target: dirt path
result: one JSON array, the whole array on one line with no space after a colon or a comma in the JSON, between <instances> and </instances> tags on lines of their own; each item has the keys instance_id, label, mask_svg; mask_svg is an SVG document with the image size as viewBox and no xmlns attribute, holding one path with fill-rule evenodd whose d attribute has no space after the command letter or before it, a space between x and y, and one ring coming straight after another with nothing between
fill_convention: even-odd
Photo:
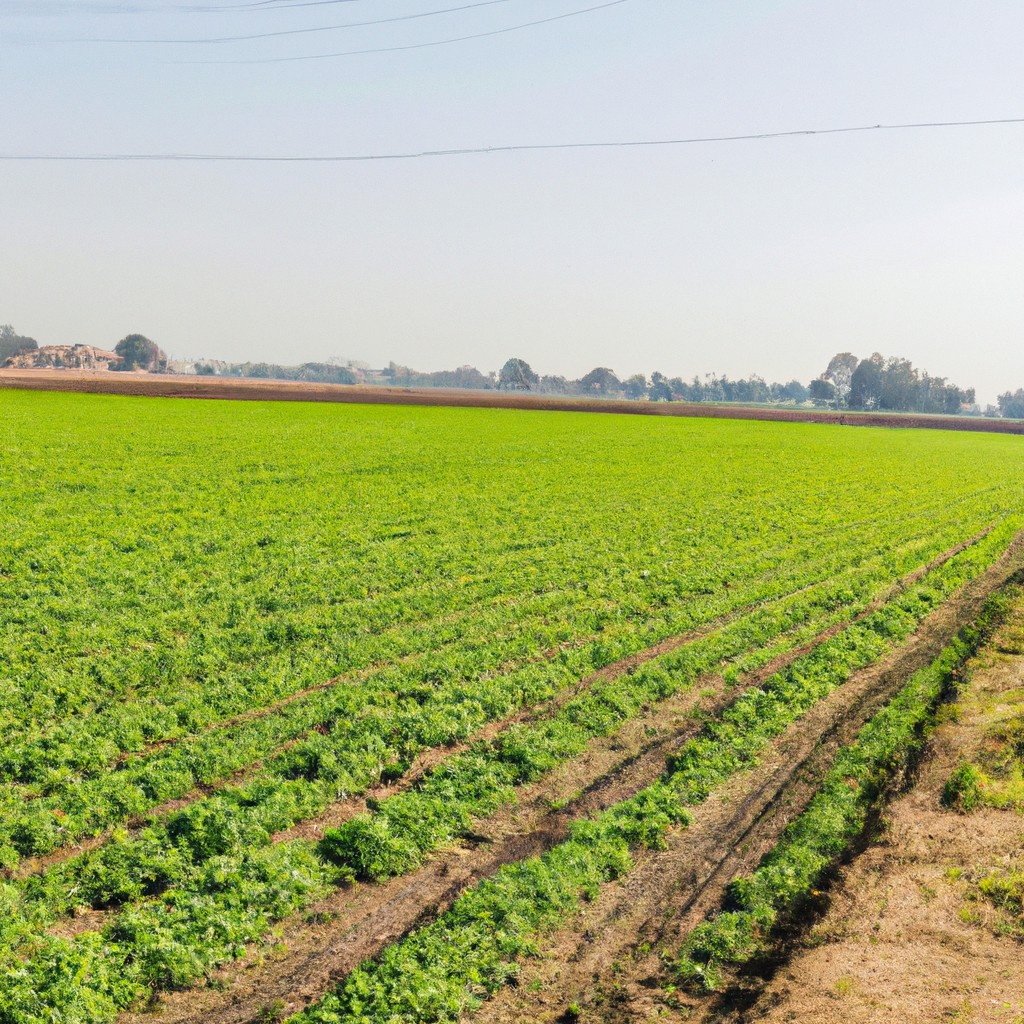
<instances>
[{"instance_id":1,"label":"dirt path","mask_svg":"<svg viewBox=\"0 0 1024 1024\"><path fill-rule=\"evenodd\" d=\"M1019 939L1000 933L1005 922L998 911L984 900L971 899L977 878L1011 867L1024 872L1024 818L1012 809L984 808L966 816L944 809L939 801L945 783L960 762L973 759L990 744L989 727L1010 715L1024 716L1024 600L987 650L973 662L973 676L952 717L938 728L914 788L891 806L884 836L842 871L828 911L775 976L728 1012L717 1007L705 1020L775 1024L797 1020L859 1024L918 1024L923 1021L1017 1024L1024 1020L1024 947Z\"/></svg>"},{"instance_id":2,"label":"dirt path","mask_svg":"<svg viewBox=\"0 0 1024 1024\"><path fill-rule=\"evenodd\" d=\"M283 923L274 951L260 950L215 978L218 989L171 994L159 1000L160 1020L169 1024L250 1024L271 1004L293 1013L315 999L359 963L447 909L462 891L506 863L544 852L565 837L572 821L619 801L651 783L664 769L665 755L700 729L700 715L716 713L738 693L720 688L710 691L696 688L657 706L629 723L613 737L592 744L586 754L522 792L520 805L483 822L474 843L446 851L414 874L382 884L343 888L305 913ZM602 897L549 945L553 957L542 966L558 980L559 1007L573 1000L572 992L587 989L597 971L623 950L639 943L638 932L662 918L667 897L687 890L695 914L720 891L722 877L753 861L813 792L804 775L815 777L836 746L920 665L928 663L966 619L973 617L989 593L1019 565L1022 545L1019 537L999 564L934 611L907 645L877 666L860 673L781 737L758 770L734 781L700 810L692 827L671 837L668 851L643 858L625 885L609 886ZM534 1005L521 1017L515 999L501 996L483 1014L492 1019L544 1019L549 1007ZM751 686L782 666L774 662L748 681ZM121 1024L146 1022L146 1015L125 1015ZM602 933L599 945L585 937Z\"/></svg>"},{"instance_id":3,"label":"dirt path","mask_svg":"<svg viewBox=\"0 0 1024 1024\"><path fill-rule=\"evenodd\" d=\"M715 405L708 403L662 402L578 398L493 391L327 384L249 379L90 371L0 369L0 388L159 397L409 405L584 412L816 423L904 428L925 428L1024 434L1024 422L963 416L849 412Z\"/></svg>"}]
</instances>

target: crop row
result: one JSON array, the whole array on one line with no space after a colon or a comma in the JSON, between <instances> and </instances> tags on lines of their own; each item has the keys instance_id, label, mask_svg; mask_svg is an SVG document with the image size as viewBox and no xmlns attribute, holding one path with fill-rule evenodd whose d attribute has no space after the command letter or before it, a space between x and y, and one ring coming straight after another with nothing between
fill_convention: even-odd
<instances>
[{"instance_id":1,"label":"crop row","mask_svg":"<svg viewBox=\"0 0 1024 1024\"><path fill-rule=\"evenodd\" d=\"M272 409L229 418L218 409L17 395L6 409L11 458L0 467L5 504L0 549L0 726L12 740L20 729L61 746L60 724L96 731L108 756L196 729L342 674L428 650L471 629L476 609L499 618L485 628L517 620L521 603L584 595L613 616L722 589L755 551L768 553L765 569L813 557L833 530L847 531L870 507L872 523L892 525L942 504L934 483L948 470L931 454L913 468L873 445L892 492L867 503L871 481L843 473L842 488L830 486L840 467L792 456L826 447L814 433L791 432L770 479L741 461L757 438L716 425L712 431L656 427L659 442L623 423L609 449L606 426L560 417L523 422L511 433L506 415L419 411L432 430L426 439L389 410ZM1007 504L996 473L958 474L956 496L989 518ZM46 779L47 765L14 756L11 778ZM75 444L68 450L59 407L74 404ZM66 745L93 750L74 730ZM757 515L731 515L754 500ZM827 501L805 501L819 486ZM205 457L189 460L201 441Z\"/></svg>"},{"instance_id":2,"label":"crop row","mask_svg":"<svg viewBox=\"0 0 1024 1024\"><path fill-rule=\"evenodd\" d=\"M671 759L666 775L651 787L591 822L577 822L570 839L540 860L503 869L495 878L462 897L448 915L387 952L380 963L359 969L339 995L327 998L320 1019L329 1020L338 1003L369 988L379 994L379 1010L394 1013L396 1006L422 1020L443 1018L467 998L467 985L478 983L489 989L509 974L514 957L528 948L538 931L572 907L581 891L629 868L629 847L657 844L668 825L686 820L686 807L701 802L715 785L753 763L767 742L853 671L907 636L926 612L993 558L1010 535L1008 523L878 610L826 642L758 689L743 693L721 717ZM51 938L37 942L4 999L30 999L18 1021L36 1021L43 1007L63 1006L63 994L49 984L55 973L86 979L73 999L95 999L110 1012L127 998L151 987L184 983L238 952L239 944L257 938L281 912L306 902L333 878L307 842L295 841L243 852L235 858L212 856L185 886L165 891L161 900L126 909L99 935L89 934L74 942ZM220 820L208 835L223 836L227 822Z\"/></svg>"},{"instance_id":3,"label":"crop row","mask_svg":"<svg viewBox=\"0 0 1024 1024\"><path fill-rule=\"evenodd\" d=\"M13 866L20 856L43 854L140 815L162 802L182 797L201 785L210 785L267 757L272 763L255 774L296 771L295 764L324 757L336 763L346 750L366 751L373 775L401 769L420 749L463 740L482 725L553 696L582 675L634 650L636 632L628 622L586 647L561 649L552 657L489 673L486 669L509 650L506 637L491 637L473 656L446 665L443 675L435 661L426 676L407 667L394 667L360 686L340 685L311 694L274 713L156 750L149 757L127 761L117 770L83 780L70 774L46 796L26 803L15 787L0 792L0 861ZM833 586L834 558L807 568L801 563L730 598L732 605L741 600L770 601L789 590ZM851 573L837 575L836 580L864 578L864 585L904 573L915 557L927 557L949 538L939 533L923 544L915 540L905 549L876 554ZM342 759L334 792L357 792L365 783L365 756L353 755L362 768L350 779L345 779ZM288 742L296 746L275 758L274 752Z\"/></svg>"},{"instance_id":4,"label":"crop row","mask_svg":"<svg viewBox=\"0 0 1024 1024\"><path fill-rule=\"evenodd\" d=\"M309 744L293 748L265 765L259 779L229 788L153 822L135 836L120 834L98 851L73 858L23 883L37 909L43 903L55 915L84 904L102 907L131 900L181 881L167 871L192 869L210 855L266 844L270 835L322 809L329 801L360 791L379 778L383 765L396 764L418 724L414 707L390 720L394 735L387 737L356 719L327 734L314 734ZM775 655L775 645L792 646L832 621L842 621L870 599L881 580L888 580L888 570L872 566L848 572L825 585L765 605L752 613L643 666L628 676L592 688L534 726L513 727L502 733L495 745L511 752L525 731L538 741L550 731L543 744L554 754L562 725L572 722L575 735L585 740L615 726L647 702L680 690L724 661L741 658L748 671ZM470 753L448 760L437 775L449 775L453 767L492 748L480 743ZM195 836L215 833L218 845L213 852ZM561 735L561 743L571 743L571 736ZM226 816L231 827L218 827Z\"/></svg>"},{"instance_id":5,"label":"crop row","mask_svg":"<svg viewBox=\"0 0 1024 1024\"><path fill-rule=\"evenodd\" d=\"M393 675L397 666L425 682L448 675L454 663L466 674L490 671L565 644L608 641L613 635L622 649L641 648L737 606L749 592L754 600L766 574L793 576L793 566L800 565L799 577L806 580L840 565L843 551L873 549L892 537L892 523L870 523L842 532L821 554L809 559L800 552L807 539L769 551L736 547L729 562L727 589L701 576L688 586L682 575L670 596L661 584L642 579L612 602L567 579L543 594L507 592L466 610L462 591L457 592L458 615L450 612L452 597L445 589L434 594L424 619L372 633L347 617L343 630L327 635L315 627L310 638L293 634L283 640L288 656L281 662L273 652L236 664L226 678L191 680L173 664L164 665L166 694L146 693L146 699L122 700L67 717L30 720L20 729L9 721L0 761L0 783L23 783L0 790L0 803L42 795L115 767L128 751L144 751L147 745L181 739L225 720L289 698L329 677L344 675L349 686L383 674ZM944 522L963 526L987 521L971 499L971 508L946 509ZM934 519L924 510L899 523L903 538L934 529ZM506 567L498 563L492 571L508 587ZM353 632L359 635L357 659L351 651Z\"/></svg>"},{"instance_id":6,"label":"crop row","mask_svg":"<svg viewBox=\"0 0 1024 1024\"><path fill-rule=\"evenodd\" d=\"M337 1024L341 1021L379 1022L408 1018L424 1022L454 1020L516 974L516 959L533 951L538 938L575 910L581 898L594 896L600 884L630 871L632 850L662 846L667 829L688 823L690 807L702 803L716 786L736 772L752 766L768 742L859 667L870 663L906 636L932 607L970 574L969 557L941 581L934 578L823 645L757 690L743 694L722 717L670 758L667 773L653 785L590 821L576 822L569 839L541 857L502 868L496 876L463 895L446 914L351 973L337 991L294 1019L297 1024Z\"/></svg>"},{"instance_id":7,"label":"crop row","mask_svg":"<svg viewBox=\"0 0 1024 1024\"><path fill-rule=\"evenodd\" d=\"M662 487L663 499L645 502L645 522L600 500L601 473L579 472L550 509L536 507L532 495L567 477L566 451L531 467L527 453L514 451L494 415L422 413L434 426L436 448L396 466L402 443L423 448L422 440L395 429L391 412L290 410L289 420L306 418L302 449L283 449L268 424L278 413L265 408L268 425L228 421L204 407L197 426L165 406L159 427L169 444L194 444L199 429L211 440L205 462L165 469L174 452L138 446L145 423L93 421L86 414L116 410L118 402L79 402L73 484L64 477L60 435L47 437L48 423L9 421L12 445L20 442L22 459L1 466L7 507L0 549L0 597L9 611L0 657L2 725L9 731L22 722L51 724L101 710L112 714L143 696L164 717L141 723L154 739L180 719L190 727L239 710L255 688L262 704L302 687L295 670L309 664L308 682L373 664L376 638L391 628L426 623L495 602L507 607L518 597L578 589L613 603L638 591L674 599L689 580L713 585L730 575L730 564L704 560L706 549L778 548L760 519L737 525L718 513L714 496L681 504L661 480L643 481L653 450L608 454L587 437L573 437L574 457L598 446L616 478L616 489ZM789 538L807 538L859 518L828 507L805 508L779 481L777 492L758 496L767 517L787 524ZM409 650L393 637L382 640L377 658L401 657ZM479 440L459 428L473 419L487 428ZM462 442L459 464L448 464L450 440ZM851 480L843 504L855 501L863 483ZM791 485L808 474L802 465L783 474ZM701 469L706 480L723 474L710 460ZM29 399L25 405L63 405L60 399ZM503 462L500 478L489 471L495 454ZM446 489L453 474L472 486ZM669 436L668 456L679 454L679 440ZM508 490L528 473L532 487ZM103 444L89 450L90 426ZM215 447L217 426L223 433L224 449ZM125 723L126 745L138 730ZM936 498L920 488L921 505Z\"/></svg>"}]
</instances>

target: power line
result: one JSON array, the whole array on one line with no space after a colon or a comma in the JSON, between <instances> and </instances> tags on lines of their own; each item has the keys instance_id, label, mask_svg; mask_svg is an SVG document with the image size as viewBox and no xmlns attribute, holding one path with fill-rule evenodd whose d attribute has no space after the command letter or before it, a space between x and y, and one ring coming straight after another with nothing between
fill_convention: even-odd
<instances>
[{"instance_id":1,"label":"power line","mask_svg":"<svg viewBox=\"0 0 1024 1024\"><path fill-rule=\"evenodd\" d=\"M255 2L248 2L224 8L226 10L264 10L287 9L318 6L335 5L341 3L355 2L352 0L255 0Z\"/></svg>"},{"instance_id":2,"label":"power line","mask_svg":"<svg viewBox=\"0 0 1024 1024\"><path fill-rule=\"evenodd\" d=\"M327 155L247 155L172 153L160 154L0 154L0 161L95 162L253 162L278 163L329 163L391 161L518 152L659 147L780 139L794 137L904 130L1024 124L1024 117L1010 118L882 124L816 129L806 129L756 133L667 139L524 144L371 154Z\"/></svg>"},{"instance_id":3,"label":"power line","mask_svg":"<svg viewBox=\"0 0 1024 1024\"><path fill-rule=\"evenodd\" d=\"M68 40L73 43L154 44L215 44L263 39L303 34L324 32L402 22L464 11L509 2L509 0L476 0L478 1L459 6L380 19L353 22L331 25L282 30L252 34L219 37L178 39L172 38L92 38Z\"/></svg>"},{"instance_id":4,"label":"power line","mask_svg":"<svg viewBox=\"0 0 1024 1024\"><path fill-rule=\"evenodd\" d=\"M329 53L301 55L288 57L258 58L226 60L180 61L171 63L200 64L259 64L329 59L368 54L375 54L405 51L429 47L433 47L505 34L523 29L555 22L623 4L630 0L610 0L591 7L568 12L555 16L479 33L444 39L411 44Z\"/></svg>"}]
</instances>

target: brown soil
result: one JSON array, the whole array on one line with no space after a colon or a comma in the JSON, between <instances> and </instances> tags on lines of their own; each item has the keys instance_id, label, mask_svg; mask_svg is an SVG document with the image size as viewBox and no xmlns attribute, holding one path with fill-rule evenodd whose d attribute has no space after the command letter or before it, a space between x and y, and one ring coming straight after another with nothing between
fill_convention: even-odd
<instances>
[{"instance_id":1,"label":"brown soil","mask_svg":"<svg viewBox=\"0 0 1024 1024\"><path fill-rule=\"evenodd\" d=\"M218 989L171 994L159 1000L160 1021L212 1024L250 1024L266 1006L279 1005L293 1013L317 998L360 962L446 910L463 890L507 863L543 852L564 838L573 819L597 812L650 784L663 771L666 754L700 729L700 714L715 713L736 694L693 690L649 710L608 739L592 744L585 755L521 792L520 804L481 823L472 843L444 851L417 873L382 884L344 888L280 927L275 948L259 950L214 979ZM999 564L932 613L909 643L879 665L860 673L781 737L758 770L732 782L696 813L693 826L670 837L668 850L643 857L624 885L613 885L548 945L550 959L526 967L525 978L556 984L557 998L548 1004L532 1000L525 1014L517 996L500 995L483 1013L498 1020L548 1019L590 988L594 978L623 951L635 947L643 934L664 934L664 908L672 899L677 927L683 913L702 914L719 895L726 878L752 865L814 791L806 776L815 778L836 747L919 666L929 662L965 620L976 614L987 595L1019 565L1022 543L1019 538ZM146 1015L125 1015L122 1024L143 1024ZM772 665L758 673L758 680L780 666Z\"/></svg>"},{"instance_id":2,"label":"brown soil","mask_svg":"<svg viewBox=\"0 0 1024 1024\"><path fill-rule=\"evenodd\" d=\"M380 404L571 411L815 423L906 428L923 428L1024 434L1024 422L973 417L844 412L712 405L703 403L659 402L574 398L473 390L338 385L298 382L105 372L101 371L0 369L0 388L159 397Z\"/></svg>"}]
</instances>

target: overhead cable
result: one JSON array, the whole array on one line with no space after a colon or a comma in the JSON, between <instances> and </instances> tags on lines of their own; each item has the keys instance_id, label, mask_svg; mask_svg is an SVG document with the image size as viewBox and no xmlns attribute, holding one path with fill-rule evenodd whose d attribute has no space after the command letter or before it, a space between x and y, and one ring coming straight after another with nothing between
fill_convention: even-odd
<instances>
[{"instance_id":1,"label":"overhead cable","mask_svg":"<svg viewBox=\"0 0 1024 1024\"><path fill-rule=\"evenodd\" d=\"M818 129L805 129L742 134L663 139L558 143L516 144L373 154L305 155L163 153L145 154L22 154L0 153L0 161L97 162L175 162L345 163L349 162L392 161L505 153L628 148L661 147L779 139L793 137L888 131L1024 124L1024 117L1008 118L880 124Z\"/></svg>"},{"instance_id":2,"label":"overhead cable","mask_svg":"<svg viewBox=\"0 0 1024 1024\"><path fill-rule=\"evenodd\" d=\"M256 64L279 63L339 58L359 55L398 52L438 46L499 35L555 22L609 8L628 2L630 0L608 0L608 2L546 18L488 31L438 40L410 44L327 53L279 57L219 60L177 61L170 63L199 64Z\"/></svg>"},{"instance_id":3,"label":"overhead cable","mask_svg":"<svg viewBox=\"0 0 1024 1024\"><path fill-rule=\"evenodd\" d=\"M479 0L460 6L377 19L322 26L315 26L242 35L202 38L89 38L68 40L74 43L134 44L216 44L255 40L389 24L460 12L507 2L510 0Z\"/></svg>"}]
</instances>

